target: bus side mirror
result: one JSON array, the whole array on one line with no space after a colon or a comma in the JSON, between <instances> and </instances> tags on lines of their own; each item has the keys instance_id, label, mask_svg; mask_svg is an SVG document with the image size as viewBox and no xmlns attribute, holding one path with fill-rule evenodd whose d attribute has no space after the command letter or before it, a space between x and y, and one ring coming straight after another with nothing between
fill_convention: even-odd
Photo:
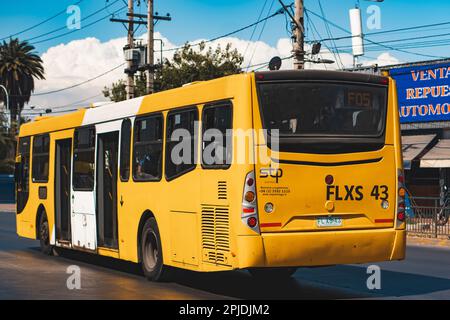
<instances>
[{"instance_id":1,"label":"bus side mirror","mask_svg":"<svg viewBox=\"0 0 450 320\"><path fill-rule=\"evenodd\" d=\"M22 160L20 155L16 157L15 166L14 178L16 183L17 183L22 175Z\"/></svg>"}]
</instances>

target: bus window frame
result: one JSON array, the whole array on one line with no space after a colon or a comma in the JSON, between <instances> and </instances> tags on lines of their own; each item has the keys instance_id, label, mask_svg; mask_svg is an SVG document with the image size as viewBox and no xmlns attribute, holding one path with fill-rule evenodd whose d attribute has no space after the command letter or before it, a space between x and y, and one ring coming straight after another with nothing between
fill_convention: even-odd
<instances>
[{"instance_id":1,"label":"bus window frame","mask_svg":"<svg viewBox=\"0 0 450 320\"><path fill-rule=\"evenodd\" d=\"M221 165L212 165L204 164L203 159L203 155L204 147L203 149L204 137L205 129L203 119L204 121L204 115L206 110L223 106L224 105L228 105L231 111L231 131L234 127L234 106L232 100L223 100L221 101L212 102L204 105L202 110L201 129L201 142L200 146L201 152L201 163L202 169L207 170L228 170L231 166L232 163ZM231 160L233 160L233 154L234 156L233 149L233 137L231 140Z\"/></svg>"},{"instance_id":2,"label":"bus window frame","mask_svg":"<svg viewBox=\"0 0 450 320\"><path fill-rule=\"evenodd\" d=\"M96 182L96 168L97 164L96 162L97 144L96 129L95 125L90 125L88 126L78 127L74 129L73 140L73 147L72 164L73 168L72 173L72 180L71 184L73 192L92 192L95 190ZM88 150L92 150L93 148L94 154L94 159L93 184L92 188L78 188L74 186L76 172L75 169L75 157L77 150L81 150L85 151ZM76 133L81 130L93 130L92 134L94 138L94 146L89 148L76 148Z\"/></svg>"},{"instance_id":3,"label":"bus window frame","mask_svg":"<svg viewBox=\"0 0 450 320\"><path fill-rule=\"evenodd\" d=\"M127 119L123 119L121 126L120 133L120 142L119 169L119 173L120 181L125 183L130 181L130 176L132 173L132 167L131 158L133 154L132 150L133 140L133 123L130 118L125 118ZM126 179L124 179L122 175L122 171L123 167L122 166L123 160L122 156L123 152L122 146L123 148L123 136L124 128L123 128L125 123L129 123L130 127L129 128L128 151L127 149L128 155L128 173Z\"/></svg>"},{"instance_id":4,"label":"bus window frame","mask_svg":"<svg viewBox=\"0 0 450 320\"><path fill-rule=\"evenodd\" d=\"M33 143L31 149L31 179L32 183L48 183L49 179L50 155L51 141L50 134L46 133L47 134L42 134L34 136L33 137ZM37 179L35 176L35 171L36 157L43 157L46 156L46 160L47 164L48 167L47 172L45 179ZM47 152L40 152L36 153L35 150L35 140L39 138L43 139L42 143L47 136L48 138L48 148Z\"/></svg>"},{"instance_id":5,"label":"bus window frame","mask_svg":"<svg viewBox=\"0 0 450 320\"><path fill-rule=\"evenodd\" d=\"M131 153L132 159L130 169L131 167L131 174L133 182L140 183L156 182L160 182L162 180L164 165L163 167L164 155L164 147L165 117L163 112L155 112L147 114L138 116L134 119L132 131L133 136L132 137L132 149ZM150 179L140 179L136 178L135 174L136 164L135 160L136 152L136 140L137 136L136 131L138 127L137 122L143 119L148 118L152 118L154 117L159 117L162 119L161 138L161 142L157 142L155 141L151 142L147 142L147 144L161 144L162 148L161 149L161 163L159 169L160 169L159 173L160 173L158 178Z\"/></svg>"},{"instance_id":6,"label":"bus window frame","mask_svg":"<svg viewBox=\"0 0 450 320\"><path fill-rule=\"evenodd\" d=\"M165 127L166 139L164 145L164 150L165 154L164 159L164 175L167 182L173 181L174 180L196 169L198 165L198 149L199 151L198 144L199 141L198 136L198 127L195 133L195 121L199 122L199 115L200 117L199 109L197 105L190 105L192 106L187 106L171 109L168 113L166 117L166 129ZM193 149L194 155L194 163L189 169L179 173L171 177L167 177L167 144L169 139L168 134L168 120L170 116L177 113L189 112L194 110L196 113L196 119L194 122L194 151Z\"/></svg>"},{"instance_id":7,"label":"bus window frame","mask_svg":"<svg viewBox=\"0 0 450 320\"><path fill-rule=\"evenodd\" d=\"M315 134L291 135L280 135L279 152L290 153L329 154L339 154L365 152L381 150L386 145L386 137L388 122L390 94L391 90L390 85L370 82L333 79L319 79L271 80L266 80L256 81L256 88L259 116L263 130L264 128L264 118L262 98L260 92L260 85L264 84L299 83L339 84L340 85L355 85L377 87L386 89L384 118L383 116L384 124L383 129L380 134L376 136L372 135L319 135ZM304 146L320 144L324 142L330 144L339 143L346 146L350 145L360 144L365 147L354 151L343 150L335 151L336 150L329 151L325 150L317 151L306 150L298 151L289 149L285 146L290 145L300 144ZM267 132L266 145L272 151L272 135L269 129ZM283 144L283 148L281 145L281 139L284 139Z\"/></svg>"},{"instance_id":8,"label":"bus window frame","mask_svg":"<svg viewBox=\"0 0 450 320\"><path fill-rule=\"evenodd\" d=\"M17 146L18 153L20 156L20 160L19 167L17 171L21 174L20 181L16 179L16 192L17 194L16 198L17 214L21 214L25 209L27 205L29 198L30 189L31 165L31 147L32 136L27 136L25 137L20 137ZM22 153L21 144L22 141L28 141L28 147L27 152ZM23 179L24 171L24 164L25 164L24 160L28 160L28 170L26 179ZM21 203L19 203L19 192L24 195L23 199ZM23 185L25 180L26 182L27 189L24 191ZM27 157L23 157L26 153ZM20 190L18 189L20 185Z\"/></svg>"}]
</instances>

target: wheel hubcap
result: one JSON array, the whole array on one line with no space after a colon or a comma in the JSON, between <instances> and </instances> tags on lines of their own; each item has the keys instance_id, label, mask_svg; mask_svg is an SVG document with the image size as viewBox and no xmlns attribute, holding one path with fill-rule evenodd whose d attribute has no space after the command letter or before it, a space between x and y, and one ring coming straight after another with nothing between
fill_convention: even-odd
<instances>
[{"instance_id":1,"label":"wheel hubcap","mask_svg":"<svg viewBox=\"0 0 450 320\"><path fill-rule=\"evenodd\" d=\"M144 262L146 266L149 270L153 270L157 264L158 260L158 248L155 234L153 232L149 232L146 237L145 239L144 246Z\"/></svg>"}]
</instances>

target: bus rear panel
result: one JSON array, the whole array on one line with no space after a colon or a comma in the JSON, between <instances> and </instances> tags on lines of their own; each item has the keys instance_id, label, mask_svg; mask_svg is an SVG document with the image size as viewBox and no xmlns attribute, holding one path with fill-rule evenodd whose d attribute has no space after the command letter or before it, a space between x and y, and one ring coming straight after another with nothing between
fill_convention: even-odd
<instances>
[{"instance_id":1,"label":"bus rear panel","mask_svg":"<svg viewBox=\"0 0 450 320\"><path fill-rule=\"evenodd\" d=\"M400 147L395 87L391 80L385 77L349 73L312 71L294 72L255 73L256 96L253 108L255 129L267 130L265 141L256 142L255 154L271 153L270 163L257 162L255 168L258 221L261 241L246 239L263 252L263 257L254 257L252 262L257 267L313 266L371 262L403 259L405 254L405 238L404 207L402 195L403 174Z\"/></svg>"}]
</instances>

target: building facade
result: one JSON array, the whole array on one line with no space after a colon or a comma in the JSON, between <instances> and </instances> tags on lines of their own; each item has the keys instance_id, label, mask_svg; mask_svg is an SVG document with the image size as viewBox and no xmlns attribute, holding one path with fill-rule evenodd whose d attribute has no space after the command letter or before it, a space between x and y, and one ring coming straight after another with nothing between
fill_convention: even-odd
<instances>
[{"instance_id":1,"label":"building facade","mask_svg":"<svg viewBox=\"0 0 450 320\"><path fill-rule=\"evenodd\" d=\"M436 205L436 198L441 206L450 202L450 59L446 59L381 67L361 68L354 71L358 72L387 73L396 80L397 84L399 110L402 134L403 151L406 180L410 195L429 205ZM433 198L433 200L427 200L421 198Z\"/></svg>"}]
</instances>

